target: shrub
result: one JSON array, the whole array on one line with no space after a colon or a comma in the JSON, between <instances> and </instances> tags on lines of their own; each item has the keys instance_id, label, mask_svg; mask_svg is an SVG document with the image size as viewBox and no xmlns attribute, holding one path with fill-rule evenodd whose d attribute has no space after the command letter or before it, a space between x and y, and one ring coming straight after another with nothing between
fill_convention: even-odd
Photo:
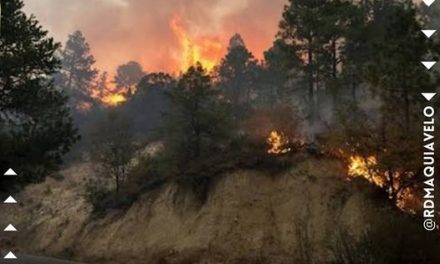
<instances>
[{"instance_id":1,"label":"shrub","mask_svg":"<svg viewBox=\"0 0 440 264\"><path fill-rule=\"evenodd\" d=\"M91 204L93 209L93 213L98 216L105 215L108 211L118 209L124 209L129 208L132 204L137 198L137 193L132 192L128 192L124 190L117 192L109 188L102 182L94 180L89 180L86 184L85 193L84 195L87 202Z\"/></svg>"}]
</instances>

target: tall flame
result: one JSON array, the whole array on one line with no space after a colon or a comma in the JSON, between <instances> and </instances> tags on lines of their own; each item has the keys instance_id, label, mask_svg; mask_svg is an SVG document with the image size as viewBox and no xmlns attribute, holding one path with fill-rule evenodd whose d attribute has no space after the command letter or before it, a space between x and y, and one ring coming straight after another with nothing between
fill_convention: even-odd
<instances>
[{"instance_id":1,"label":"tall flame","mask_svg":"<svg viewBox=\"0 0 440 264\"><path fill-rule=\"evenodd\" d=\"M211 71L218 63L223 53L224 47L217 37L207 36L190 37L189 33L182 25L180 16L174 15L170 21L170 26L178 40L181 47L181 56L180 54L178 69L184 72L191 66L195 65L198 61L206 70Z\"/></svg>"}]
</instances>

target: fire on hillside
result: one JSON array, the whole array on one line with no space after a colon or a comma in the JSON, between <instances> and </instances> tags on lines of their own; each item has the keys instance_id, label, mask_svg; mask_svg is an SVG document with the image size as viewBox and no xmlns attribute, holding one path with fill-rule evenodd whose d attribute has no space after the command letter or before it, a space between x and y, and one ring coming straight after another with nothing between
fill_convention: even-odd
<instances>
[{"instance_id":1,"label":"fire on hillside","mask_svg":"<svg viewBox=\"0 0 440 264\"><path fill-rule=\"evenodd\" d=\"M352 155L348 157L347 174L349 178L361 177L378 187L384 189L388 194L390 199L395 200L396 206L403 211L413 214L420 208L421 204L420 198L417 194L417 185L404 187L402 182L404 178L412 178L415 173L409 172L404 174L398 171L392 172L378 169L379 163L377 156L373 155L366 156L358 155Z\"/></svg>"},{"instance_id":2,"label":"fire on hillside","mask_svg":"<svg viewBox=\"0 0 440 264\"><path fill-rule=\"evenodd\" d=\"M284 133L276 131L277 130L272 130L266 140L267 143L269 148L267 151L268 154L285 154L291 151L292 150L289 146L289 140L284 134Z\"/></svg>"}]
</instances>

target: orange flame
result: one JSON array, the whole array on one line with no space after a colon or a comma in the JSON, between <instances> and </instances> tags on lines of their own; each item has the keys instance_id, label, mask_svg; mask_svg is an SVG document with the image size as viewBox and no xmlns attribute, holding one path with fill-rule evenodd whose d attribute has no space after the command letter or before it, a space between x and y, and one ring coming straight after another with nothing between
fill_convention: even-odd
<instances>
[{"instance_id":1,"label":"orange flame","mask_svg":"<svg viewBox=\"0 0 440 264\"><path fill-rule=\"evenodd\" d=\"M376 167L378 163L376 156L369 156L365 157L358 155L353 155L349 157L348 174L349 177L362 177L366 179L371 183L381 188L386 188L390 199L394 198L392 195L394 192L396 206L403 211L414 215L418 209L422 207L420 196L418 196L414 187L407 187L400 190L400 182L399 180L401 173L397 171L393 173L380 171ZM392 183L388 182L390 179L394 179Z\"/></svg>"},{"instance_id":2,"label":"orange flame","mask_svg":"<svg viewBox=\"0 0 440 264\"><path fill-rule=\"evenodd\" d=\"M202 36L191 38L186 29L182 25L180 16L174 15L170 21L170 26L177 38L181 47L181 54L178 67L180 71L186 71L189 67L195 65L198 61L207 71L211 71L218 63L223 53L223 46L217 37L207 36Z\"/></svg>"},{"instance_id":3,"label":"orange flame","mask_svg":"<svg viewBox=\"0 0 440 264\"><path fill-rule=\"evenodd\" d=\"M124 92L120 91L116 91L115 89L110 89L103 91L96 91L98 90L91 88L93 89L89 92L91 93L91 97L96 99L105 106L112 107L116 106L126 101L127 99Z\"/></svg>"},{"instance_id":4,"label":"orange flame","mask_svg":"<svg viewBox=\"0 0 440 264\"><path fill-rule=\"evenodd\" d=\"M291 148L286 146L289 144L289 140L285 137L283 133L280 133L274 130L272 131L271 131L269 136L266 140L266 141L270 148L267 151L268 154L283 154L287 153L291 151Z\"/></svg>"},{"instance_id":5,"label":"orange flame","mask_svg":"<svg viewBox=\"0 0 440 264\"><path fill-rule=\"evenodd\" d=\"M371 156L365 157L358 155L354 155L349 157L348 174L351 177L362 177L366 179L377 186L382 187L385 185L385 180L383 176L379 174L375 168L378 164L376 156Z\"/></svg>"},{"instance_id":6,"label":"orange flame","mask_svg":"<svg viewBox=\"0 0 440 264\"><path fill-rule=\"evenodd\" d=\"M127 100L125 96L123 94L118 93L114 94L110 94L105 96L106 97L100 98L101 102L108 106L116 106L126 101Z\"/></svg>"}]
</instances>

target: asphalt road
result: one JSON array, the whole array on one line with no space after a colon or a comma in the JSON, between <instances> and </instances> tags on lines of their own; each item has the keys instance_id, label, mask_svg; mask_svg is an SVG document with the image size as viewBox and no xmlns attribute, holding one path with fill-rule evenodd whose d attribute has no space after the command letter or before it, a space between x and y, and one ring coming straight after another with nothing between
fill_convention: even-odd
<instances>
[{"instance_id":1,"label":"asphalt road","mask_svg":"<svg viewBox=\"0 0 440 264\"><path fill-rule=\"evenodd\" d=\"M24 255L17 255L17 259L8 260L2 259L0 259L0 263L3 264L83 264L81 263L68 261L50 258L32 256Z\"/></svg>"}]
</instances>

